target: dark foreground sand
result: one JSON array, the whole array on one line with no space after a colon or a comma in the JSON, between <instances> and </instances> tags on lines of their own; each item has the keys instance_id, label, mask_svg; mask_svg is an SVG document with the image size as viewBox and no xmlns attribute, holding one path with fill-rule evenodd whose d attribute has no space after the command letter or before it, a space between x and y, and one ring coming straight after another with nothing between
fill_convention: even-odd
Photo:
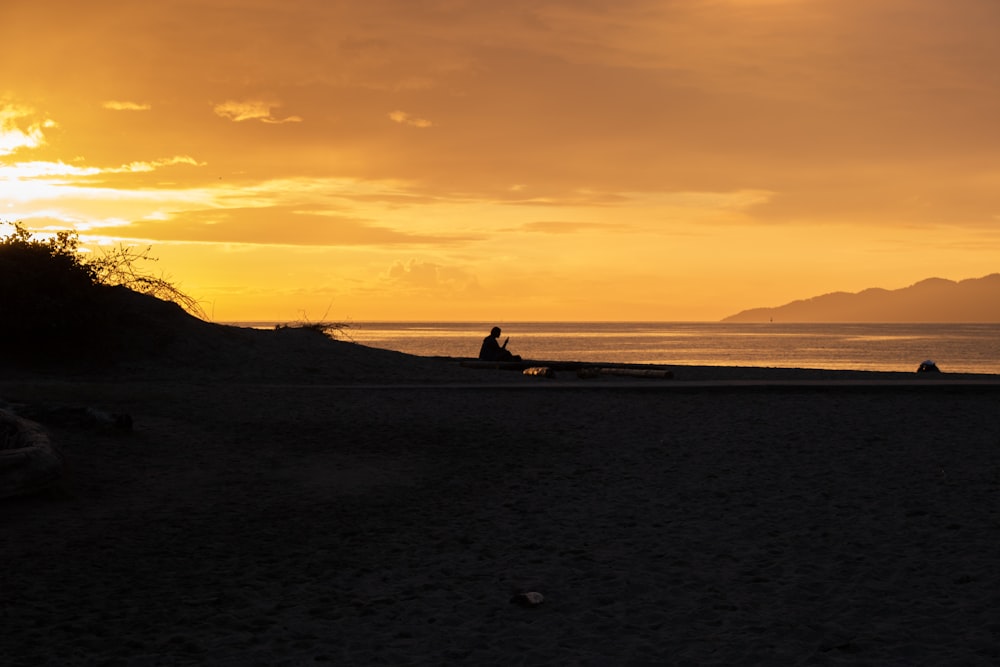
<instances>
[{"instance_id":1,"label":"dark foreground sand","mask_svg":"<svg viewBox=\"0 0 1000 667\"><path fill-rule=\"evenodd\" d=\"M582 381L523 377L513 373L464 369L444 360L389 368L383 359L360 353L325 366L286 360L281 373L213 369L124 371L109 376L7 375L0 396L12 401L89 405L132 414L136 430L123 436L70 425L48 426L69 465L61 488L40 496L0 501L0 661L7 665L618 664L726 665L755 664L989 665L1000 661L1000 386L956 381L913 385L914 377L675 367L675 381ZM696 384L691 380L780 380L821 379L821 384ZM546 601L533 609L509 603L513 593L541 591Z\"/></svg>"}]
</instances>

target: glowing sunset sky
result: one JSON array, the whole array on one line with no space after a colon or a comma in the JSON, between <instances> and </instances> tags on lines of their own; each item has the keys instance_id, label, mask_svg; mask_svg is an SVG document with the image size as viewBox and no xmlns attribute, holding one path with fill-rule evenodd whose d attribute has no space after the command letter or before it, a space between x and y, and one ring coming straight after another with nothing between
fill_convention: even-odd
<instances>
[{"instance_id":1,"label":"glowing sunset sky","mask_svg":"<svg viewBox=\"0 0 1000 667\"><path fill-rule=\"evenodd\" d=\"M774 305L835 290L896 289L932 276L959 280L1000 271L1000 3L995 0L355 0L159 0L155 2L4 0L0 10L0 217L37 230L74 227L89 244L124 241L150 244L161 268L218 320L524 320L715 320L745 308Z\"/></svg>"}]
</instances>

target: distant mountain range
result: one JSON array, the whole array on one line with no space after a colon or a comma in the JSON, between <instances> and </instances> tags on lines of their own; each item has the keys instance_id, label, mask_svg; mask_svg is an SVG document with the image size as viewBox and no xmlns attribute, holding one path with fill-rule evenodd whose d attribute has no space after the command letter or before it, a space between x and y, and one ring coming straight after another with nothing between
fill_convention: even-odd
<instances>
[{"instance_id":1,"label":"distant mountain range","mask_svg":"<svg viewBox=\"0 0 1000 667\"><path fill-rule=\"evenodd\" d=\"M778 307L749 309L725 318L723 322L745 323L758 322L874 322L893 323L910 322L945 323L949 322L1000 323L1000 272L980 278L970 279L957 282L939 278L926 279L908 287L895 290L872 288L856 293L836 292L792 302Z\"/></svg>"}]
</instances>

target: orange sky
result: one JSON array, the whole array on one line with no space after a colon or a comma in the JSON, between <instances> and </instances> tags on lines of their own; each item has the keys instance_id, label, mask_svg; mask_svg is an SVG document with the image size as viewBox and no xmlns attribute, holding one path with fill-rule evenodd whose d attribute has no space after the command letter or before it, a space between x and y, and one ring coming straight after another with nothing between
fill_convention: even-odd
<instances>
[{"instance_id":1,"label":"orange sky","mask_svg":"<svg viewBox=\"0 0 1000 667\"><path fill-rule=\"evenodd\" d=\"M715 320L751 306L771 306L831 291L902 287L932 275L957 280L1000 271L1000 4L994 0L507 0L182 0L132 1L4 0L0 14L0 220L21 220L31 229L75 227L87 243L126 241L152 245L158 266L218 320L690 320Z\"/></svg>"}]
</instances>

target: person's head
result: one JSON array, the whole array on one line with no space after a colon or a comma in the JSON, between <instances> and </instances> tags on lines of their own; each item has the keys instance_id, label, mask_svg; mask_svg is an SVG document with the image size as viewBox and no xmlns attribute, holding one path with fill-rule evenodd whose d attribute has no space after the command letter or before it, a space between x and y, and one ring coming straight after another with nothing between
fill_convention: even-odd
<instances>
[{"instance_id":1,"label":"person's head","mask_svg":"<svg viewBox=\"0 0 1000 667\"><path fill-rule=\"evenodd\" d=\"M490 335L491 337L498 338L501 334L501 328L496 326L491 329Z\"/></svg>"}]
</instances>

